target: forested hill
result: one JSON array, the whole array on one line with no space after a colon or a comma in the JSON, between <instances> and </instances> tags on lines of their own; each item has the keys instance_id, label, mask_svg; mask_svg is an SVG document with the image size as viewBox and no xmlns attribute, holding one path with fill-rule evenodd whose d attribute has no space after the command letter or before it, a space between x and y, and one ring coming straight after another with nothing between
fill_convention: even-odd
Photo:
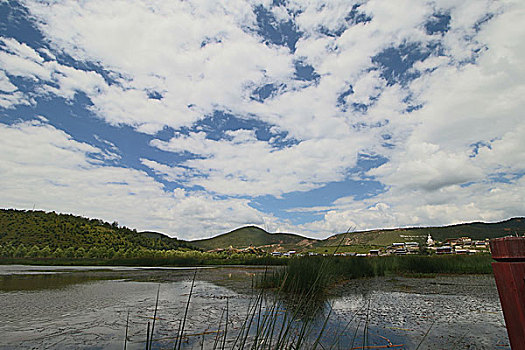
<instances>
[{"instance_id":1,"label":"forested hill","mask_svg":"<svg viewBox=\"0 0 525 350\"><path fill-rule=\"evenodd\" d=\"M230 247L239 248L245 248L251 246L267 249L271 251L280 250L286 250L305 249L314 244L317 240L304 237L299 235L288 233L269 233L262 229L254 226L247 226L211 238L192 241L191 243L203 249L208 250L219 248L226 248Z\"/></svg>"},{"instance_id":2,"label":"forested hill","mask_svg":"<svg viewBox=\"0 0 525 350\"><path fill-rule=\"evenodd\" d=\"M110 223L97 219L92 219L66 214L58 214L54 212L16 210L12 209L0 209L0 246L16 246L22 244L26 247L36 246L43 247L47 246L52 250L58 248L65 249L70 247L87 249L94 247L114 248L113 250L143 248L158 250L189 248L194 247L187 242L175 239L159 233L149 232L141 233L126 227L119 226L117 222Z\"/></svg>"},{"instance_id":3,"label":"forested hill","mask_svg":"<svg viewBox=\"0 0 525 350\"><path fill-rule=\"evenodd\" d=\"M428 234L430 234L434 240L443 241L450 238L469 237L476 240L481 240L514 235L524 236L525 232L525 217L519 217L495 223L474 222L440 227L420 227L391 229L373 230L334 235L319 243L320 246L336 246L342 242L345 245L368 245L383 246L391 244L394 242L403 242L408 240L425 241Z\"/></svg>"}]
</instances>

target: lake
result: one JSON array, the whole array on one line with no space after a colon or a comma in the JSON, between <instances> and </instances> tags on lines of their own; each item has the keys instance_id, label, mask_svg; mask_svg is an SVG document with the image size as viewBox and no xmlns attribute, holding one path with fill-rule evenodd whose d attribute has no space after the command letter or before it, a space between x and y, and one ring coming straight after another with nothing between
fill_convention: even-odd
<instances>
[{"instance_id":1,"label":"lake","mask_svg":"<svg viewBox=\"0 0 525 350\"><path fill-rule=\"evenodd\" d=\"M252 287L255 276L264 273L264 267L226 267L198 268L184 326L181 348L188 349L239 348L244 334L247 344L258 337L257 325L271 324L272 335L276 336L280 330L289 328L290 335L304 332L307 350L317 342L324 348L343 349L379 348L389 346L396 349L492 349L510 349L495 283L492 276L440 276L433 278L386 277L354 280L334 287L327 299L308 302L319 306L316 312L308 315L297 309L297 302L276 297L270 290L262 294ZM144 349L148 324L152 325L157 293L159 294L152 348L172 349L185 312L194 274L196 268L71 267L0 265L0 316L3 321L0 325L0 349L36 348L41 349L123 349L127 330L126 349ZM248 324L253 327L248 333L243 326Z\"/></svg>"}]
</instances>

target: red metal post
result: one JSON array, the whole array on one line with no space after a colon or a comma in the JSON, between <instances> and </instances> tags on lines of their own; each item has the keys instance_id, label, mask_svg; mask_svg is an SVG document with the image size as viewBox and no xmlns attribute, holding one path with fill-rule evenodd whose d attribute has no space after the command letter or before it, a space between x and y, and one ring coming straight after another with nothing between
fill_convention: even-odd
<instances>
[{"instance_id":1,"label":"red metal post","mask_svg":"<svg viewBox=\"0 0 525 350\"><path fill-rule=\"evenodd\" d=\"M504 316L508 334L512 350L525 350L525 237L505 237L491 240L490 244L492 256L496 261L492 263L496 283Z\"/></svg>"}]
</instances>

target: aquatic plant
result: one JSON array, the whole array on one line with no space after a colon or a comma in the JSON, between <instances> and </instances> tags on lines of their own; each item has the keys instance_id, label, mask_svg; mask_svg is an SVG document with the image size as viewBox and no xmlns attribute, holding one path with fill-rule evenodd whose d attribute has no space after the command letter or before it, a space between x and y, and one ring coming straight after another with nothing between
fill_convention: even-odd
<instances>
[{"instance_id":1,"label":"aquatic plant","mask_svg":"<svg viewBox=\"0 0 525 350\"><path fill-rule=\"evenodd\" d=\"M423 256L414 255L410 256L360 257L321 256L291 258L285 268L260 277L256 285L265 288L280 288L284 291L306 293L318 295L335 283L349 279L390 275L412 275L427 276L431 274L492 274L492 269L491 265L492 259L490 255L467 256L456 255L444 256Z\"/></svg>"},{"instance_id":2,"label":"aquatic plant","mask_svg":"<svg viewBox=\"0 0 525 350\"><path fill-rule=\"evenodd\" d=\"M346 339L346 344L351 344L350 349L359 349L372 348L369 344L369 328L372 303L369 298L360 310L361 318L356 322L357 318L353 317L343 328L327 341L325 334L333 310L325 298L327 289L337 283L348 279L389 275L451 273L490 273L490 256L395 256L366 258L360 257L316 256L292 258L286 267L267 268L252 280L252 294L245 318L241 326L232 330L229 326L229 299L227 298L212 343L205 345L214 349L334 349L340 347L342 338ZM184 340L191 335L185 335L185 326L196 280L197 270L193 277L183 316L179 321L174 340L174 350L180 350ZM147 348L152 349L155 315L150 339L148 323ZM350 340L346 331L355 321L353 335ZM421 339L419 346L423 343L431 330L433 323ZM202 333L201 349L205 344L205 333ZM401 346L390 343L386 346L394 348ZM363 343L358 347L354 347L356 341Z\"/></svg>"},{"instance_id":3,"label":"aquatic plant","mask_svg":"<svg viewBox=\"0 0 525 350\"><path fill-rule=\"evenodd\" d=\"M289 292L284 292L283 283L279 289L268 293L266 289L252 289L252 293L244 320L238 330L230 329L229 308L229 299L226 297L226 304L219 320L215 336L211 343L206 344L207 348L220 349L315 349L321 346L321 341L331 314L331 308L318 328L318 318L312 316L325 310L326 302L316 303L312 301L313 292L315 287L305 293L297 291L290 296ZM181 350L185 339L190 336L185 334L185 327L189 313L189 309L196 281L197 270L194 272L182 319L179 320L179 326L175 333L173 350ZM155 309L152 328L147 322L145 349L151 349L161 344L154 341L154 333L158 302L158 288ZM267 269L263 275L270 276L274 272ZM203 332L201 345L203 349L205 332Z\"/></svg>"}]
</instances>

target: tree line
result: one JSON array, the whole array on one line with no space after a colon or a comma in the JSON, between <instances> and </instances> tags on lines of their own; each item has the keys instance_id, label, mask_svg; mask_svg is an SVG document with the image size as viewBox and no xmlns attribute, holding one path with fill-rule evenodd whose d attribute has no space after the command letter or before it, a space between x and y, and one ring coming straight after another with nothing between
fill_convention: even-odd
<instances>
[{"instance_id":1,"label":"tree line","mask_svg":"<svg viewBox=\"0 0 525 350\"><path fill-rule=\"evenodd\" d=\"M53 212L7 209L0 209L0 245L17 247L23 245L24 254L35 246L49 254L46 246L54 255L58 248L58 256L68 250L70 255L72 246L76 252L81 247L85 252L92 251L94 255L99 254L110 256L120 251L132 251L136 248L142 248L154 250L195 249L189 242L183 241L157 233L141 233L136 230L121 226L116 221L112 223L105 222L99 219L91 219L69 214L58 214ZM84 252L81 249L79 254ZM97 253L98 249L102 253ZM36 249L33 250L36 255Z\"/></svg>"}]
</instances>

